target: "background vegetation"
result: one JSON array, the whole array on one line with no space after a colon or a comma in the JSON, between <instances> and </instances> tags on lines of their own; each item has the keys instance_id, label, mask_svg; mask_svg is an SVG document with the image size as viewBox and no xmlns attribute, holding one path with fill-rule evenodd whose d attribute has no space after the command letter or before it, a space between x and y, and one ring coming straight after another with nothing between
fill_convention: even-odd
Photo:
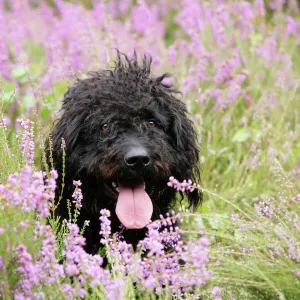
<instances>
[{"instance_id":1,"label":"background vegetation","mask_svg":"<svg viewBox=\"0 0 300 300\"><path fill-rule=\"evenodd\" d=\"M135 49L140 56L147 52L153 56L153 73L158 75L167 71L173 74L172 82L179 89L198 130L201 147L202 173L201 187L205 193L204 203L196 213L186 212L184 202L176 208L182 211L185 240L199 240L199 232L203 231L210 241L208 269L212 271L204 287L199 285L198 292L208 298L239 299L300 299L300 293L300 108L300 38L299 3L293 0L255 1L200 1L194 0L172 1L132 1L128 0L94 1L60 1L0 0L0 137L0 223L0 281L0 296L5 298L16 297L47 298L54 291L50 284L62 287L56 297L107 297L112 299L142 297L153 297L155 292L166 298L164 293L142 282L143 289L137 289L132 283L134 276L124 278L121 270L112 274L110 285L90 291L91 284L79 286L69 280L66 287L58 272L66 272L57 267L53 282L48 285L37 279L33 294L27 296L25 280L31 274L21 269L20 253L26 251L19 245L25 245L32 261L42 261L40 253L46 232L35 238L36 216L31 210L37 206L26 208L21 204L38 196L29 192L22 199L22 186L34 184L25 176L7 181L9 175L18 172L32 174L23 166L28 165L36 171L40 170L43 142L53 123L59 116L60 102L67 88L77 77L81 77L89 71L112 66L116 48L130 55ZM49 260L50 266L59 256L63 236L59 235L59 249L50 242L57 256ZM42 190L48 193L42 197L51 203L51 188L43 186ZM101 273L100 280L109 280ZM33 164L31 154L35 148ZM29 181L22 185L22 179ZM52 224L55 232L55 219ZM46 223L42 216L41 223Z\"/></svg>"}]
</instances>

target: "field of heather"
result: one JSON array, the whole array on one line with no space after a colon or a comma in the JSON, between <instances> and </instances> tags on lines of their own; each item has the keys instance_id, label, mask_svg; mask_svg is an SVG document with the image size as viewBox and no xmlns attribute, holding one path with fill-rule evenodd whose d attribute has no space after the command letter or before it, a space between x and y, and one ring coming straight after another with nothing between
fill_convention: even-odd
<instances>
[{"instance_id":1,"label":"field of heather","mask_svg":"<svg viewBox=\"0 0 300 300\"><path fill-rule=\"evenodd\" d=\"M7 299L230 299L300 299L300 3L296 0L211 0L207 1L191 0L174 1L170 0L0 0L0 299ZM47 174L41 173L41 161L45 161L43 153L44 143L54 121L58 119L62 98L69 85L89 71L112 67L116 56L116 49L131 56L135 50L139 58L148 53L153 57L152 73L158 76L166 72L173 74L167 81L181 91L181 100L185 102L196 127L201 148L201 182L197 182L204 195L203 204L194 212L188 210L185 200L177 205L174 211L149 226L148 235L135 251L118 236L111 234L109 210L102 210L100 219L103 246L98 255L88 255L83 249L84 239L76 224L76 218L80 214L81 188L80 182L74 182L73 202L76 206L75 214L59 228L55 212L54 195L57 173L49 167ZM182 183L174 182L175 187L182 188ZM104 256L108 261L105 267L102 263Z\"/></svg>"}]
</instances>

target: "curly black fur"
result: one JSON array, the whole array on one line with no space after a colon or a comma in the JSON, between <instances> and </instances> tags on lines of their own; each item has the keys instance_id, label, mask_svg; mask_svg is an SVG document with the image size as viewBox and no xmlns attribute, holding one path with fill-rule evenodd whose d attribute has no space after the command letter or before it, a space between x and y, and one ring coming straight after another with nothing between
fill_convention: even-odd
<instances>
[{"instance_id":1,"label":"curly black fur","mask_svg":"<svg viewBox=\"0 0 300 300\"><path fill-rule=\"evenodd\" d=\"M71 199L74 189L73 180L82 180L83 206L77 223L81 228L85 220L90 220L90 224L85 233L86 241L86 251L90 253L96 253L100 246L100 236L99 211L103 208L109 209L112 214L112 232L119 231L120 223L115 213L117 194L112 187L112 182L124 182L129 184L142 179L145 183L147 192L152 200L154 209L152 220L157 219L160 214L164 214L173 206L176 199L176 191L167 187L168 177L172 175L180 180L191 179L196 182L200 180L197 142L192 122L188 119L185 104L176 98L178 92L162 82L169 74L156 77L150 76L151 57L145 56L140 66L135 55L131 60L125 55L118 52L118 59L113 69L90 73L88 78L77 81L66 93L63 100L61 117L51 133L53 148L53 154L54 166L59 173L56 201L61 192L62 174L62 154L61 143L63 137L66 143L66 164L65 185L62 199L56 213L63 219L68 218L67 199ZM124 156L127 150L134 145L141 145L148 153L151 159L151 164L146 168L142 168L138 170L129 168L124 162ZM145 235L146 229L136 229L123 231L124 239L135 246ZM187 194L190 206L194 208L201 202L202 196L200 192L196 190ZM156 124L156 128L149 128L149 119ZM45 151L49 159L49 145Z\"/></svg>"}]
</instances>

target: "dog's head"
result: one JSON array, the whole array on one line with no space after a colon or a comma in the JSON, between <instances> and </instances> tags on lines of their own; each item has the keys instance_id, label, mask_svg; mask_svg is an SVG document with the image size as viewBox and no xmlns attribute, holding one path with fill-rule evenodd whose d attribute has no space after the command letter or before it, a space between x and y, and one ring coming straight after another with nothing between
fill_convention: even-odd
<instances>
[{"instance_id":1,"label":"dog's head","mask_svg":"<svg viewBox=\"0 0 300 300\"><path fill-rule=\"evenodd\" d=\"M152 212L152 204L159 200L167 188L168 179L171 174L180 180L186 179L199 180L198 151L195 132L192 123L187 117L185 104L176 98L177 92L163 82L168 73L156 78L150 75L151 58L145 56L141 65L138 64L136 56L131 59L122 54L118 53L118 59L113 69L91 73L89 78L77 81L66 93L63 101L62 116L53 133L54 151L60 152L61 137L65 139L67 147L67 167L71 165L73 169L82 170L86 173L98 178L108 186L117 201L117 213L122 223L127 227L143 227L146 219L150 219ZM196 190L188 193L188 199L191 206L196 207L201 200L201 193ZM144 215L132 225L125 214L133 216L135 209L137 214Z\"/></svg>"}]
</instances>

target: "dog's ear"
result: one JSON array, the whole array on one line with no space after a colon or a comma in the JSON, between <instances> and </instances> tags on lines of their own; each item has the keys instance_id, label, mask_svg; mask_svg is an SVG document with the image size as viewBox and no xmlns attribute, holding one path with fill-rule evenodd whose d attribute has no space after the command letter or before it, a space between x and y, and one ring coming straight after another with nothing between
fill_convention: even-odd
<instances>
[{"instance_id":1,"label":"dog's ear","mask_svg":"<svg viewBox=\"0 0 300 300\"><path fill-rule=\"evenodd\" d=\"M81 128L80 124L82 124L82 120L84 120L84 118L81 114L70 116L69 117L70 112L65 112L63 116L59 121L52 132L53 144L54 151L60 151L61 144L62 138L65 140L66 146L71 152L79 136Z\"/></svg>"},{"instance_id":2,"label":"dog's ear","mask_svg":"<svg viewBox=\"0 0 300 300\"><path fill-rule=\"evenodd\" d=\"M176 173L177 179L181 181L186 180L191 180L196 183L200 183L200 169L199 154L200 150L198 146L197 137L194 125L191 120L188 119L184 103L179 103L181 104L176 111L173 111L172 132L172 138L175 143L175 148L177 153L176 162ZM191 209L196 209L202 201L202 192L196 188L193 192L187 191L185 193L187 196L189 203Z\"/></svg>"},{"instance_id":3,"label":"dog's ear","mask_svg":"<svg viewBox=\"0 0 300 300\"><path fill-rule=\"evenodd\" d=\"M87 106L85 102L87 102L86 97L80 89L80 82L68 89L68 90L64 96L62 108L62 115L61 117L50 134L52 139L53 147L53 151L56 156L59 157L61 156L61 147L62 139L66 140L65 141L67 152L72 153L74 146L78 140L81 131L83 127L84 120L86 119L88 112Z\"/></svg>"}]
</instances>

